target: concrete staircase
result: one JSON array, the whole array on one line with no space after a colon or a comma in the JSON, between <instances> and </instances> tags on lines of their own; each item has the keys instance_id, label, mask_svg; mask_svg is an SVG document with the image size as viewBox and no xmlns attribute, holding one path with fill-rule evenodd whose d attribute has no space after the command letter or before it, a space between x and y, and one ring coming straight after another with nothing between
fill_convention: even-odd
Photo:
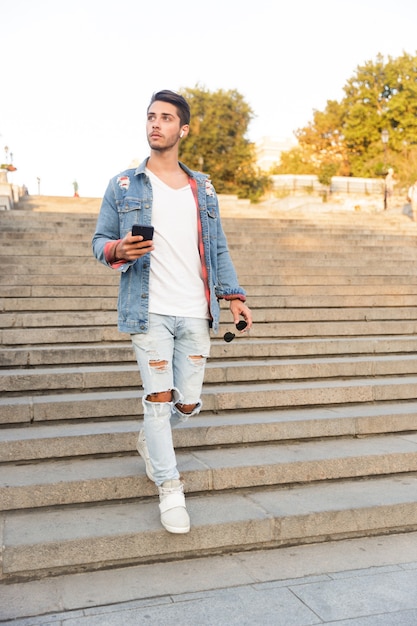
<instances>
[{"instance_id":1,"label":"concrete staircase","mask_svg":"<svg viewBox=\"0 0 417 626\"><path fill-rule=\"evenodd\" d=\"M229 311L223 310L221 333L214 339L203 392L204 411L174 432L180 470L185 482L192 529L188 535L172 536L160 527L156 488L148 479L134 447L142 416L140 379L128 337L116 331L117 275L93 259L90 245L98 204L83 203L84 213L66 203L65 211L28 207L0 214L1 244L0 459L1 463L2 579L6 582L138 563L361 536L417 530L417 253L415 224L401 214L278 212L242 204L241 217L235 217L236 207L224 211L224 224L241 282L247 289L256 324L250 335L226 344L221 336L232 327Z\"/></svg>"}]
</instances>

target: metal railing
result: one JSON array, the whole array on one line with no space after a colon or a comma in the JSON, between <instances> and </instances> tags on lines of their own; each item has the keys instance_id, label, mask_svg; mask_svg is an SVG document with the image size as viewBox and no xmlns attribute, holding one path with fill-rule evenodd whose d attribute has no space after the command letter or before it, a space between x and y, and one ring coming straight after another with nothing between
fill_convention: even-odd
<instances>
[{"instance_id":1,"label":"metal railing","mask_svg":"<svg viewBox=\"0 0 417 626\"><path fill-rule=\"evenodd\" d=\"M384 180L375 178L335 177L332 180L330 187L331 193L351 193L374 194L382 194L384 189ZM316 175L292 175L286 174L284 175L275 175L271 176L273 183L273 189L276 190L291 192L301 191L305 192L316 191L322 191L326 189L318 180Z\"/></svg>"}]
</instances>

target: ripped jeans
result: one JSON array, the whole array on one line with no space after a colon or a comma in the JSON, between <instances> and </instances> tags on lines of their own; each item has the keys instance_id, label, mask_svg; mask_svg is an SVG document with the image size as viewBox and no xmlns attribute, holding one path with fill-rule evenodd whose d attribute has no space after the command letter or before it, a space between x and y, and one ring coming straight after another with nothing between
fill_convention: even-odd
<instances>
[{"instance_id":1,"label":"ripped jeans","mask_svg":"<svg viewBox=\"0 0 417 626\"><path fill-rule=\"evenodd\" d=\"M130 335L138 363L144 390L142 401L144 409L144 431L150 458L153 467L156 486L168 480L179 478L172 436L172 427L198 413L201 408L201 392L204 378L205 366L210 350L209 324L207 319L165 316L149 313L149 329L147 333ZM168 402L153 402L146 399L149 394L172 391L172 400ZM175 404L196 405L192 412L185 414Z\"/></svg>"}]
</instances>

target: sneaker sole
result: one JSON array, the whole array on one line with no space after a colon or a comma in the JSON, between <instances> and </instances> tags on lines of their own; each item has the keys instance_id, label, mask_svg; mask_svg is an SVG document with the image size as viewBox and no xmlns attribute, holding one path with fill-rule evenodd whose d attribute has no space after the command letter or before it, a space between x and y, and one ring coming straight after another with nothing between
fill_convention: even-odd
<instances>
[{"instance_id":1,"label":"sneaker sole","mask_svg":"<svg viewBox=\"0 0 417 626\"><path fill-rule=\"evenodd\" d=\"M177 527L174 527L166 525L161 522L162 526L169 532L173 534L185 534L189 532L190 530L190 526L181 528Z\"/></svg>"}]
</instances>

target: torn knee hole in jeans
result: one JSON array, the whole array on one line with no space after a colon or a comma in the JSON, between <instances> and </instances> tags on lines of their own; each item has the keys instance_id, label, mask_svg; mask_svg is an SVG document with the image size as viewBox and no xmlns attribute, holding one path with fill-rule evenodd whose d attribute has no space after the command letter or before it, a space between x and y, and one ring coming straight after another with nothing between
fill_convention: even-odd
<instances>
[{"instance_id":1,"label":"torn knee hole in jeans","mask_svg":"<svg viewBox=\"0 0 417 626\"><path fill-rule=\"evenodd\" d=\"M166 360L149 360L149 367L157 371L163 372L167 371L168 367L168 361Z\"/></svg>"},{"instance_id":2,"label":"torn knee hole in jeans","mask_svg":"<svg viewBox=\"0 0 417 626\"><path fill-rule=\"evenodd\" d=\"M177 403L175 406L177 407L180 412L186 415L191 415L194 410L198 405L198 403L188 404Z\"/></svg>"},{"instance_id":3,"label":"torn knee hole in jeans","mask_svg":"<svg viewBox=\"0 0 417 626\"><path fill-rule=\"evenodd\" d=\"M189 360L195 365L200 367L204 365L206 361L206 358L202 355L189 355Z\"/></svg>"},{"instance_id":4,"label":"torn knee hole in jeans","mask_svg":"<svg viewBox=\"0 0 417 626\"><path fill-rule=\"evenodd\" d=\"M149 402L162 403L172 402L172 390L166 390L168 391L158 392L152 392L147 395L145 399Z\"/></svg>"}]
</instances>

